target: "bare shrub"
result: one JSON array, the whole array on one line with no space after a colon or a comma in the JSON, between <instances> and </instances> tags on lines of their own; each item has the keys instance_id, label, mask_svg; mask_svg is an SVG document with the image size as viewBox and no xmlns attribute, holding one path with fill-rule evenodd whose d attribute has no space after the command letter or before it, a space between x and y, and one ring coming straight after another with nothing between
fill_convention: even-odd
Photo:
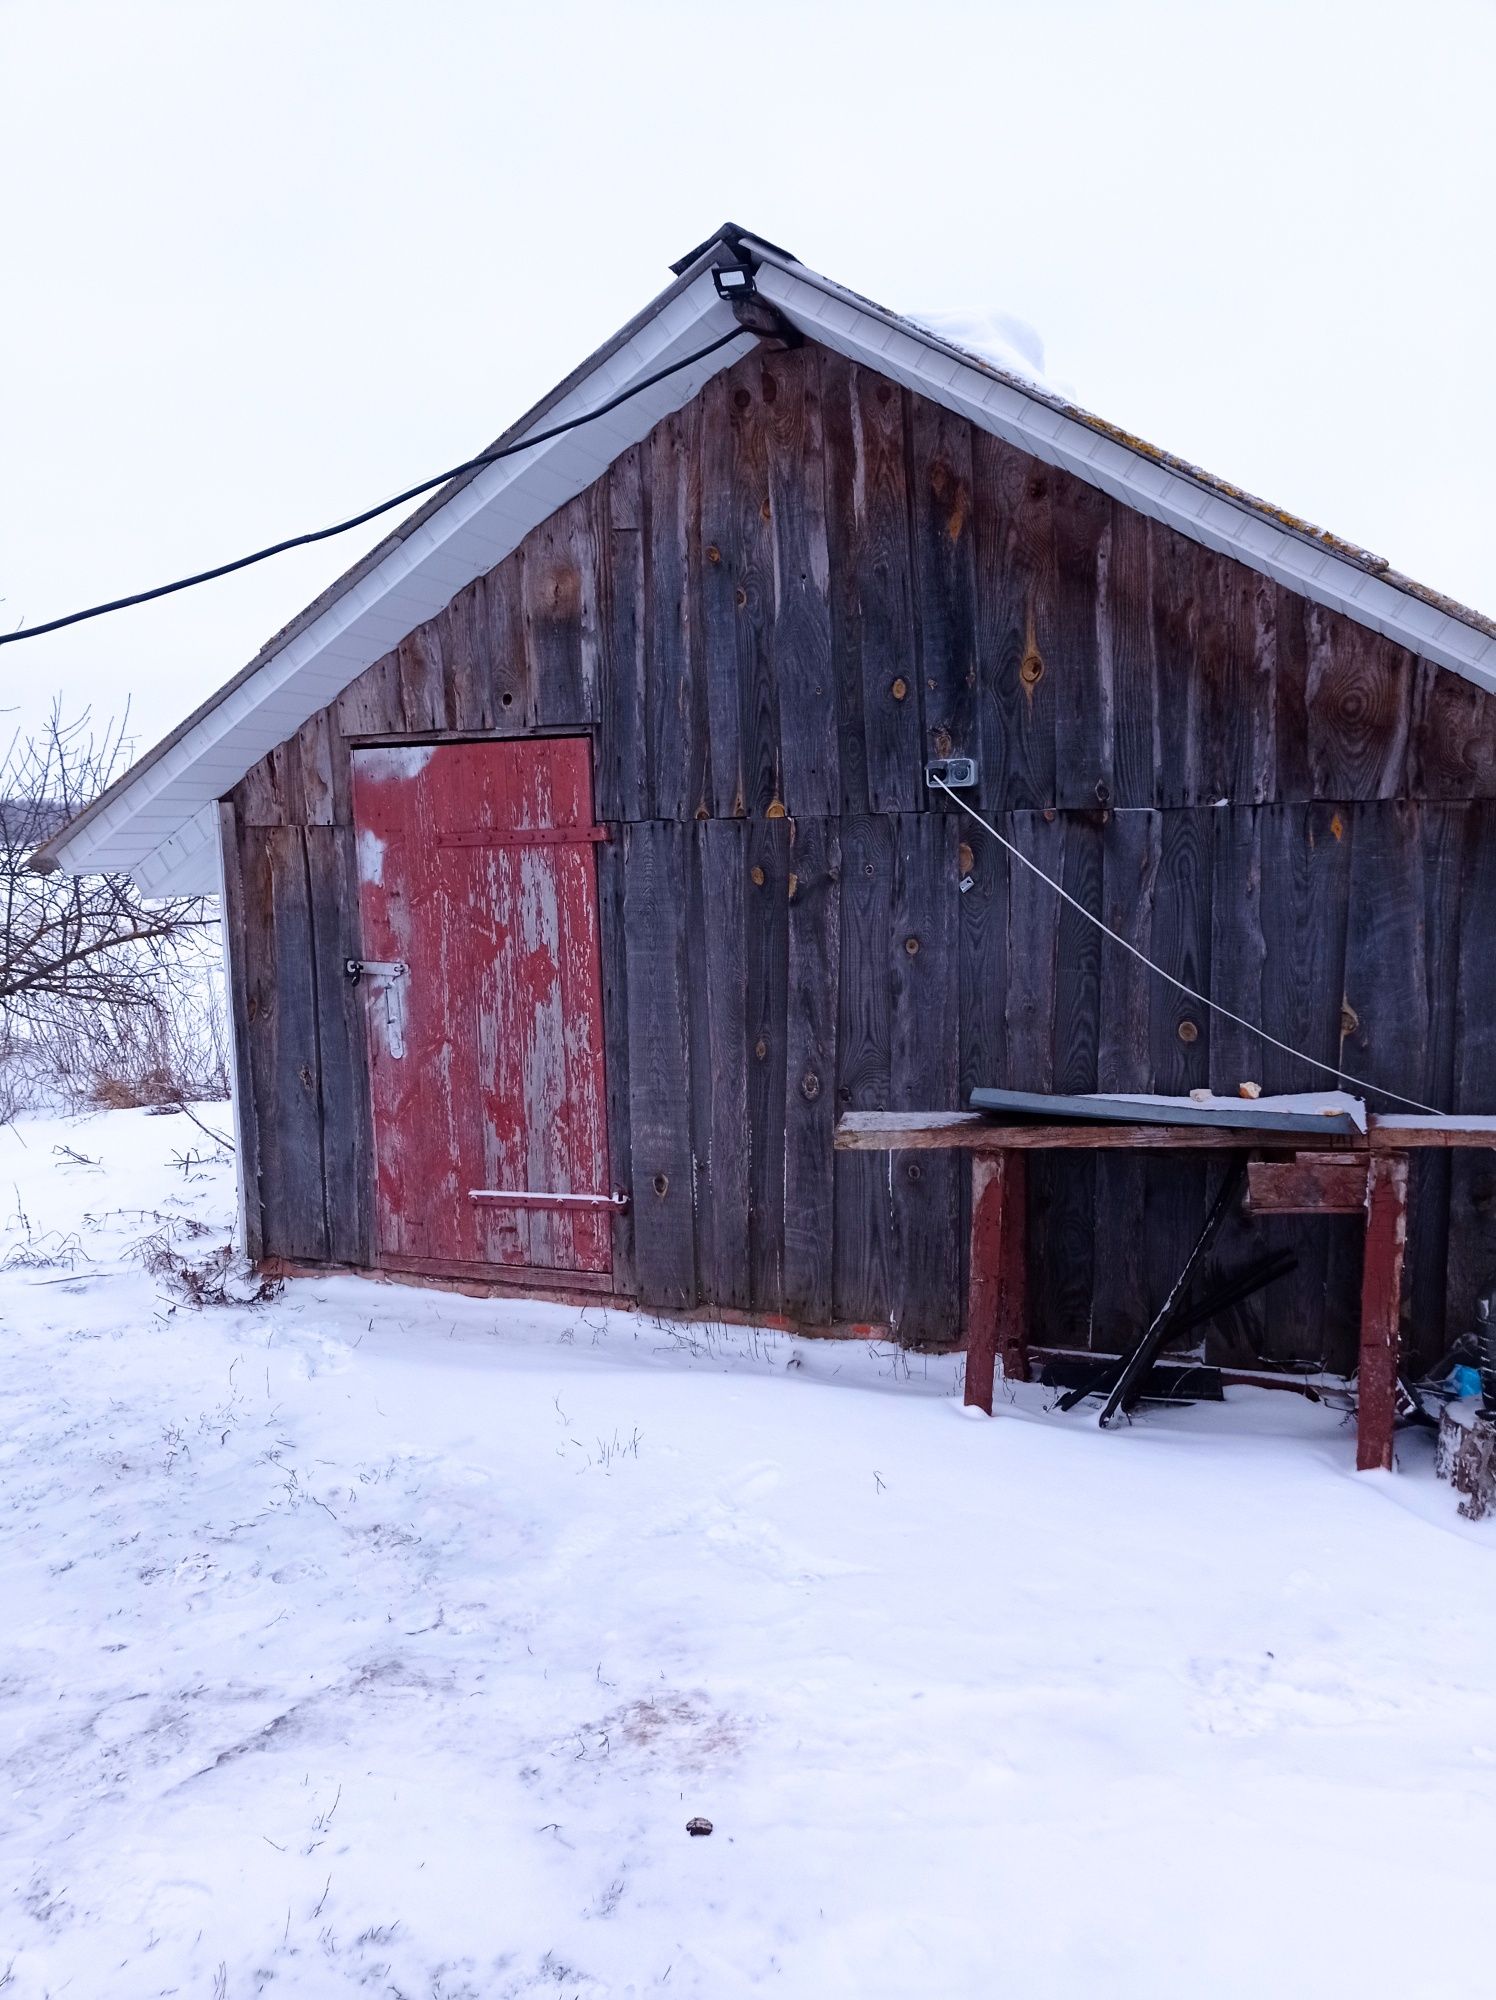
<instances>
[{"instance_id":1,"label":"bare shrub","mask_svg":"<svg viewBox=\"0 0 1496 2000\"><path fill-rule=\"evenodd\" d=\"M208 898L147 898L126 874L75 876L32 869L32 853L108 785L127 755L122 726L95 738L86 715L68 724L55 707L46 728L33 738L16 734L0 763L0 1119L44 1102L79 1109L155 1105L228 1095L227 1060L217 960L217 915Z\"/></svg>"}]
</instances>

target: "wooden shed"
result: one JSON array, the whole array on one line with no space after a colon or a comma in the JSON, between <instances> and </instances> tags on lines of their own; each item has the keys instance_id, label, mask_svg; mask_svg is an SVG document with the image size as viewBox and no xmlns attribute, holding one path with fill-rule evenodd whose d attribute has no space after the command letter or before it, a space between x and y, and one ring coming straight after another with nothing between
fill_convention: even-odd
<instances>
[{"instance_id":1,"label":"wooden shed","mask_svg":"<svg viewBox=\"0 0 1496 2000\"><path fill-rule=\"evenodd\" d=\"M1179 979L1321 1062L1438 1109L1496 1104L1496 625L1397 574L1382 560L1219 482L815 274L777 247L729 225L676 266L671 286L466 472L452 479L43 852L43 865L130 870L147 890L222 889L230 960L245 1231L251 1255L285 1271L338 1267L828 1328L889 1328L908 1344L961 1340L967 1190L950 1156L837 1154L832 1129L841 1111L962 1106L976 1084L1071 1091L1303 1090L1329 1080L1191 1000L1111 944L926 781L932 758L972 758L971 803L1072 896ZM1115 1349L1176 1271L1211 1194L1208 1162L1111 1154L1035 1160L1029 1187L1029 1287L1036 1342ZM1496 1273L1496 1171L1485 1153L1419 1161L1404 1309L1406 1337L1427 1356ZM1354 1219L1251 1225L1299 1252L1295 1274L1209 1334L1223 1359L1352 1364L1360 1242Z\"/></svg>"}]
</instances>

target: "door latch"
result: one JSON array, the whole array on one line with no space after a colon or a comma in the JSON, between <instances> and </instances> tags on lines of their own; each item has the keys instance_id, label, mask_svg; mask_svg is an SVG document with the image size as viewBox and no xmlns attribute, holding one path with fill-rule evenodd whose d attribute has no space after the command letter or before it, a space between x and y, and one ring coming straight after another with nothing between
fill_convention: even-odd
<instances>
[{"instance_id":1,"label":"door latch","mask_svg":"<svg viewBox=\"0 0 1496 2000\"><path fill-rule=\"evenodd\" d=\"M409 969L406 961L364 961L348 957L345 961L345 974L351 983L356 984L366 975L374 978L397 979L407 975Z\"/></svg>"},{"instance_id":2,"label":"door latch","mask_svg":"<svg viewBox=\"0 0 1496 2000\"><path fill-rule=\"evenodd\" d=\"M406 1004L406 979L410 968L405 961L366 961L349 958L345 960L345 972L351 984L356 985L366 978L383 983L374 995L376 1016L378 998L382 991L386 1047L391 1060L402 1060L405 1052Z\"/></svg>"}]
</instances>

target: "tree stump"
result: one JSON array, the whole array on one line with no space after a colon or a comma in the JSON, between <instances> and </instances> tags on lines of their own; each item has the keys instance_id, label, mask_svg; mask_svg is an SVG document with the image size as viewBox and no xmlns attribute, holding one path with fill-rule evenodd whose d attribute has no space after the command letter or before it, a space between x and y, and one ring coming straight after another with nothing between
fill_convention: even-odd
<instances>
[{"instance_id":1,"label":"tree stump","mask_svg":"<svg viewBox=\"0 0 1496 2000\"><path fill-rule=\"evenodd\" d=\"M1462 1497L1458 1512L1468 1520L1483 1520L1496 1506L1496 1419L1472 1404L1452 1403L1446 1406L1439 1426L1436 1465L1437 1475L1449 1481Z\"/></svg>"}]
</instances>

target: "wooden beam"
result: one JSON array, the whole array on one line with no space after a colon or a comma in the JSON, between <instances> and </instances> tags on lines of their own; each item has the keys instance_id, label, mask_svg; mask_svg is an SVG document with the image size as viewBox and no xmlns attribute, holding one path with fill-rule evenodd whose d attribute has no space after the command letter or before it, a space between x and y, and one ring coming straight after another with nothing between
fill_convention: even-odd
<instances>
[{"instance_id":1,"label":"wooden beam","mask_svg":"<svg viewBox=\"0 0 1496 2000\"><path fill-rule=\"evenodd\" d=\"M1027 1380L1026 1243L1026 1159L1020 1152L979 1152L972 1155L970 1263L968 1288L965 1405L992 1414L996 1367L1000 1357L1004 1379Z\"/></svg>"},{"instance_id":2,"label":"wooden beam","mask_svg":"<svg viewBox=\"0 0 1496 2000\"><path fill-rule=\"evenodd\" d=\"M1408 1160L1404 1154L1375 1155L1368 1176L1358 1383L1357 1470L1391 1469L1399 1355L1401 1286L1407 1231Z\"/></svg>"},{"instance_id":3,"label":"wooden beam","mask_svg":"<svg viewBox=\"0 0 1496 2000\"><path fill-rule=\"evenodd\" d=\"M1111 1150L1292 1152L1304 1145L1301 1137L1217 1127L1107 1124L1060 1124L1000 1125L978 1112L850 1112L842 1115L835 1132L835 1147L849 1151L994 1151ZM1318 1145L1363 1154L1366 1141L1358 1135L1328 1135Z\"/></svg>"},{"instance_id":4,"label":"wooden beam","mask_svg":"<svg viewBox=\"0 0 1496 2000\"><path fill-rule=\"evenodd\" d=\"M845 1151L955 1150L960 1151L1132 1150L1251 1150L1254 1154L1303 1152L1305 1136L1235 1128L1091 1123L1000 1125L981 1112L899 1112L865 1111L844 1113L835 1130L835 1146ZM1440 1117L1371 1115L1366 1135L1328 1133L1314 1139L1315 1152L1394 1155L1413 1150L1496 1149L1496 1115Z\"/></svg>"},{"instance_id":5,"label":"wooden beam","mask_svg":"<svg viewBox=\"0 0 1496 2000\"><path fill-rule=\"evenodd\" d=\"M1247 1204L1252 1213L1298 1215L1355 1214L1365 1210L1368 1167L1363 1155L1304 1153L1288 1159L1249 1161Z\"/></svg>"},{"instance_id":6,"label":"wooden beam","mask_svg":"<svg viewBox=\"0 0 1496 2000\"><path fill-rule=\"evenodd\" d=\"M1447 1117L1433 1118L1420 1114L1373 1114L1369 1121L1369 1141L1372 1152L1401 1153L1411 1149L1496 1149L1496 1116L1453 1114Z\"/></svg>"}]
</instances>

